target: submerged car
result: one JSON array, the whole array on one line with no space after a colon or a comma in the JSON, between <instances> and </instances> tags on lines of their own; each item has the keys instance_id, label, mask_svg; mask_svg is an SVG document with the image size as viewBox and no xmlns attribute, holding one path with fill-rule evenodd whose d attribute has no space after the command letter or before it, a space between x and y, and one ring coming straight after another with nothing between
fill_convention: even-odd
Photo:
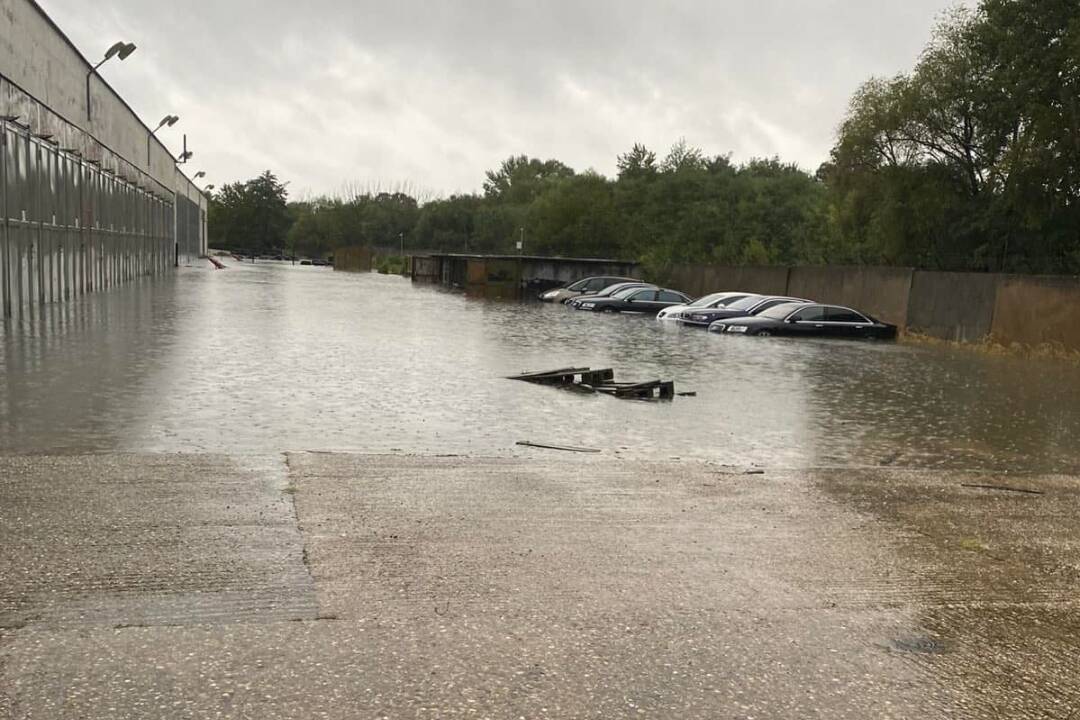
<instances>
[{"instance_id":1,"label":"submerged car","mask_svg":"<svg viewBox=\"0 0 1080 720\"><path fill-rule=\"evenodd\" d=\"M750 293L742 292L721 292L710 294L697 299L688 304L671 306L659 312L656 320L677 321L683 311L698 309L723 307L747 297Z\"/></svg>"},{"instance_id":2,"label":"submerged car","mask_svg":"<svg viewBox=\"0 0 1080 720\"><path fill-rule=\"evenodd\" d=\"M689 303L692 299L684 294L674 290L652 287L653 288L626 288L608 297L587 299L580 303L580 309L598 312L617 312L650 314L654 315L661 310L672 305Z\"/></svg>"},{"instance_id":3,"label":"submerged car","mask_svg":"<svg viewBox=\"0 0 1080 720\"><path fill-rule=\"evenodd\" d=\"M542 293L538 296L540 300L547 302L563 303L572 298L580 295L596 293L614 284L622 282L640 282L635 279L615 276L596 276L580 279L561 288L552 289Z\"/></svg>"},{"instance_id":4,"label":"submerged car","mask_svg":"<svg viewBox=\"0 0 1080 720\"><path fill-rule=\"evenodd\" d=\"M706 328L715 321L738 317L753 316L769 308L786 303L808 303L812 301L804 299L782 296L750 295L723 307L712 308L690 309L682 311L677 321L681 324Z\"/></svg>"},{"instance_id":5,"label":"submerged car","mask_svg":"<svg viewBox=\"0 0 1080 720\"><path fill-rule=\"evenodd\" d=\"M730 319L711 323L709 332L763 336L807 336L824 337L894 339L897 334L897 326L880 321L870 316L844 306L797 303L788 303L771 307L755 316Z\"/></svg>"},{"instance_id":6,"label":"submerged car","mask_svg":"<svg viewBox=\"0 0 1080 720\"><path fill-rule=\"evenodd\" d=\"M580 309L581 303L595 298L605 298L629 288L656 288L653 284L640 281L634 281L632 282L624 282L611 285L594 294L588 295L583 295L570 299L565 303L576 309Z\"/></svg>"}]
</instances>

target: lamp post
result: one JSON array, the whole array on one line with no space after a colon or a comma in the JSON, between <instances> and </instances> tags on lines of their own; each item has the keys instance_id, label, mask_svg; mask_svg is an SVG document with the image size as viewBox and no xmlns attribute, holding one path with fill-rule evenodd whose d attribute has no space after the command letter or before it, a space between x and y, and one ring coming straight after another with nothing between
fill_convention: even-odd
<instances>
[{"instance_id":1,"label":"lamp post","mask_svg":"<svg viewBox=\"0 0 1080 720\"><path fill-rule=\"evenodd\" d=\"M120 41L111 46L106 52L103 59L91 68L86 77L86 103L87 121L91 120L91 105L90 82L91 76L97 73L98 68L114 56L119 58L121 61L125 59L137 49L135 43L127 43Z\"/></svg>"},{"instance_id":2,"label":"lamp post","mask_svg":"<svg viewBox=\"0 0 1080 720\"><path fill-rule=\"evenodd\" d=\"M183 136L183 149L182 153L178 156L177 161L178 164L184 164L193 157L194 153L187 148L187 143L186 132Z\"/></svg>"},{"instance_id":3,"label":"lamp post","mask_svg":"<svg viewBox=\"0 0 1080 720\"><path fill-rule=\"evenodd\" d=\"M154 130L147 136L147 164L149 169L151 158L151 140L161 128L166 126L171 127L179 120L179 117L175 115L167 115L162 119Z\"/></svg>"}]
</instances>

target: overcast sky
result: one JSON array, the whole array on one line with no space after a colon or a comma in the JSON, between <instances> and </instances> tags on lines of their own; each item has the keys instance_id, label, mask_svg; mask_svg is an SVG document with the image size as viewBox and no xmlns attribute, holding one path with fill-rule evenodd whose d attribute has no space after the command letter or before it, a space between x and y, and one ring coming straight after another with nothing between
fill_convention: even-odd
<instances>
[{"instance_id":1,"label":"overcast sky","mask_svg":"<svg viewBox=\"0 0 1080 720\"><path fill-rule=\"evenodd\" d=\"M566 0L539 2L512 0L236 0L165 2L140 0L41 0L41 4L90 60L116 40L134 41L140 49L124 62L111 61L100 72L150 125L172 112L182 119L162 137L177 150L184 131L195 156L192 165L218 185L273 169L295 195L338 191L344 185L390 188L404 183L435 195L479 189L485 172L513 153L561 160L577 169L613 174L617 155L639 141L661 154L680 137L712 154L731 152L735 160L777 155L813 171L826 157L849 96L866 77L906 71L913 65L938 15L953 2L942 0Z\"/></svg>"}]
</instances>

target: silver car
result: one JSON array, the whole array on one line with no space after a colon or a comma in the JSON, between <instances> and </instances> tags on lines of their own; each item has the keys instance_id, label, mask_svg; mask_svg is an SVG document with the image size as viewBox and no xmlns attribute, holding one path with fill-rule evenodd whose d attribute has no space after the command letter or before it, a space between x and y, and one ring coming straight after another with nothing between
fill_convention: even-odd
<instances>
[{"instance_id":1,"label":"silver car","mask_svg":"<svg viewBox=\"0 0 1080 720\"><path fill-rule=\"evenodd\" d=\"M656 317L657 321L678 321L683 311L696 309L722 307L729 305L750 295L746 292L719 292L704 296L688 304L671 306L660 311Z\"/></svg>"},{"instance_id":2,"label":"silver car","mask_svg":"<svg viewBox=\"0 0 1080 720\"><path fill-rule=\"evenodd\" d=\"M634 279L614 276L597 276L580 279L562 288L558 288L541 293L538 297L543 302L564 303L568 300L581 295L596 293L614 284L629 281L634 281Z\"/></svg>"}]
</instances>

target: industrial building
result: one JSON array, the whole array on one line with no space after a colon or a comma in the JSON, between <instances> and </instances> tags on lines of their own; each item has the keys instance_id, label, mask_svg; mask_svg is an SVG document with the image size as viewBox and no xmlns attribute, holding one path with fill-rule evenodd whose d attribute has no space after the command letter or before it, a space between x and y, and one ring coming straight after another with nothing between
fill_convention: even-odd
<instances>
[{"instance_id":1,"label":"industrial building","mask_svg":"<svg viewBox=\"0 0 1080 720\"><path fill-rule=\"evenodd\" d=\"M38 306L104 289L139 276L165 273L206 254L207 196L186 176L175 158L137 114L96 72L100 61L120 61L135 50L134 44L121 42L93 50L89 61L34 0L0 0L0 301L4 318L21 318Z\"/></svg>"}]
</instances>

